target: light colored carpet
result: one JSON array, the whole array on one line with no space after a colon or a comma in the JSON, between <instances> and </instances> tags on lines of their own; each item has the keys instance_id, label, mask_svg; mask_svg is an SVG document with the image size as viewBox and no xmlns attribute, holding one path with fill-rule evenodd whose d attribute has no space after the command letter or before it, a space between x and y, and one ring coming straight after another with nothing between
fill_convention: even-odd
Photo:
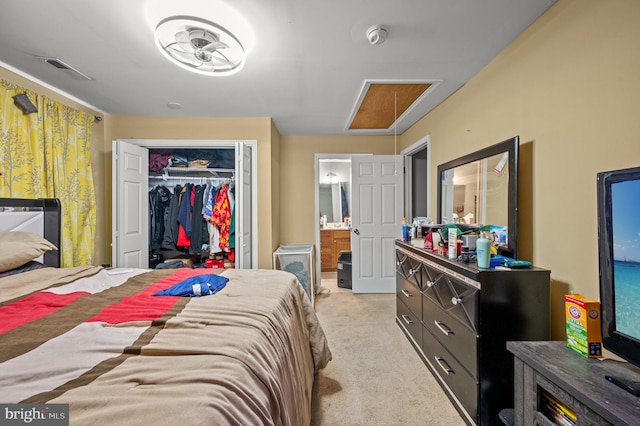
<instances>
[{"instance_id":1,"label":"light colored carpet","mask_svg":"<svg viewBox=\"0 0 640 426\"><path fill-rule=\"evenodd\" d=\"M332 362L317 374L313 389L312 426L329 425L403 425L465 425L462 419L398 326L395 322L395 294L353 294L351 290L338 288L335 273L324 273L321 287L331 291L327 294L317 294L316 299L316 311L326 334L333 356Z\"/></svg>"}]
</instances>

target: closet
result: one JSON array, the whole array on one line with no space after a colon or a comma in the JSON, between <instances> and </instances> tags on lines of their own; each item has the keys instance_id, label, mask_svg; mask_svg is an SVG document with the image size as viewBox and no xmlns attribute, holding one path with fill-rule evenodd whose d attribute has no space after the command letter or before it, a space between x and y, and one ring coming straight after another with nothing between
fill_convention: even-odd
<instances>
[{"instance_id":1,"label":"closet","mask_svg":"<svg viewBox=\"0 0 640 426\"><path fill-rule=\"evenodd\" d=\"M212 149L175 148L173 149L149 149L149 264L150 268L184 265L191 267L206 266L216 268L235 268L235 150L226 148Z\"/></svg>"},{"instance_id":2,"label":"closet","mask_svg":"<svg viewBox=\"0 0 640 426\"><path fill-rule=\"evenodd\" d=\"M189 266L252 268L256 236L250 231L255 228L254 175L255 141L201 141L115 140L113 144L113 197L112 264L119 267L153 268L171 263L181 262Z\"/></svg>"}]
</instances>

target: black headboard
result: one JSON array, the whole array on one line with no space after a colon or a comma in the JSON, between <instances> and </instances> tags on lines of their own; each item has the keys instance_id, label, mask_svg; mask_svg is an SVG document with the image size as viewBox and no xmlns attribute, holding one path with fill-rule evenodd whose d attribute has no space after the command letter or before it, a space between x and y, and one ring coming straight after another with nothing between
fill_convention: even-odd
<instances>
[{"instance_id":1,"label":"black headboard","mask_svg":"<svg viewBox=\"0 0 640 426\"><path fill-rule=\"evenodd\" d=\"M0 208L5 207L10 207L19 210L27 211L32 210L40 210L44 211L44 237L60 249L56 251L49 251L44 254L44 263L51 267L60 267L61 260L61 204L59 200L54 198L30 199L8 198L0 198Z\"/></svg>"}]
</instances>

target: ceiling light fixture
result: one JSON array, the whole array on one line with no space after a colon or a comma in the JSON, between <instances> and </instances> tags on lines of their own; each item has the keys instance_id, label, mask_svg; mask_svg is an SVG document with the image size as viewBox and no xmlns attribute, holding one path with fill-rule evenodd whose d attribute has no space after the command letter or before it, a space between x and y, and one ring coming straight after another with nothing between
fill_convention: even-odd
<instances>
[{"instance_id":1,"label":"ceiling light fixture","mask_svg":"<svg viewBox=\"0 0 640 426\"><path fill-rule=\"evenodd\" d=\"M243 45L234 34L217 24L200 18L189 16L171 16L161 21L157 26L155 32L156 44L161 52L169 59L178 65L190 71L208 75L230 75L239 71L245 65L245 51Z\"/></svg>"},{"instance_id":2,"label":"ceiling light fixture","mask_svg":"<svg viewBox=\"0 0 640 426\"><path fill-rule=\"evenodd\" d=\"M338 181L337 174L332 171L329 171L326 175L325 183L334 183Z\"/></svg>"}]
</instances>

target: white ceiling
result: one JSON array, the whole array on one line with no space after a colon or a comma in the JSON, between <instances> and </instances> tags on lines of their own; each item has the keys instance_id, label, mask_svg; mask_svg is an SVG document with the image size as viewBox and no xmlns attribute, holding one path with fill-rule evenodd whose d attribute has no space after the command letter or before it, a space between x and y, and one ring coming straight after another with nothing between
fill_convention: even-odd
<instances>
[{"instance_id":1,"label":"white ceiling","mask_svg":"<svg viewBox=\"0 0 640 426\"><path fill-rule=\"evenodd\" d=\"M366 82L426 81L439 83L423 100L400 119L396 128L365 134L399 134L461 87L553 4L555 0L254 0L226 0L247 19L256 39L243 68L238 74L225 77L205 76L189 72L170 63L155 47L148 10L157 17L163 14L195 14L216 21L204 8L223 0L3 0L0 9L0 65L36 80L106 114L172 116L272 117L280 133L288 135L355 134L346 128ZM55 57L91 77L92 81L78 81L37 58ZM365 37L366 30L375 23L389 27L389 37L382 45L372 46ZM171 102L182 104L182 110L171 109L166 105ZM172 12L163 12L166 5L173 8Z\"/></svg>"}]
</instances>

